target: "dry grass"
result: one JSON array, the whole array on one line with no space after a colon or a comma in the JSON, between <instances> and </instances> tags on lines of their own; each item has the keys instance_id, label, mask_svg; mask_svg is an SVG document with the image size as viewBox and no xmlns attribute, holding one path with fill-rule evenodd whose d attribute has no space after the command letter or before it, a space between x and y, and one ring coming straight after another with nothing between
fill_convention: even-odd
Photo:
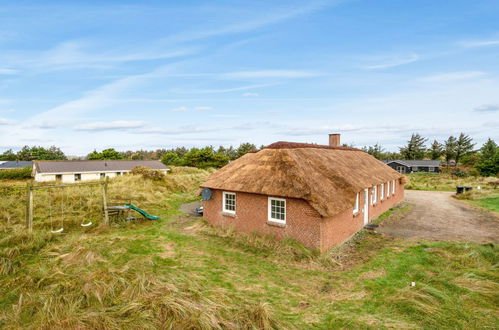
<instances>
[{"instance_id":1,"label":"dry grass","mask_svg":"<svg viewBox=\"0 0 499 330\"><path fill-rule=\"evenodd\" d=\"M123 328L168 329L377 328L479 328L492 327L498 323L497 310L498 305L497 246L475 244L410 242L382 237L373 233L363 232L348 243L323 255L309 250L292 241L278 242L271 237L252 235L237 235L232 232L212 228L195 218L182 217L176 211L181 203L193 200L197 186L209 172L179 169L161 182L144 181L141 177L121 177L111 182L110 194L117 198L128 198L149 211L162 217L161 221L127 223L117 227L94 226L83 228L79 226L80 216L94 212L93 199L80 201L76 188L68 201L73 220L67 219L67 229L61 234L51 234L49 220L45 218L47 195L40 191L35 198L35 231L31 235L24 230L24 190L15 191L12 186L24 187L22 183L9 182L9 198L1 198L2 211L8 211L0 220L0 328L13 329L118 329ZM408 286L413 279L417 284L415 288ZM60 202L66 195L52 198ZM397 210L388 216L397 216Z\"/></svg>"}]
</instances>

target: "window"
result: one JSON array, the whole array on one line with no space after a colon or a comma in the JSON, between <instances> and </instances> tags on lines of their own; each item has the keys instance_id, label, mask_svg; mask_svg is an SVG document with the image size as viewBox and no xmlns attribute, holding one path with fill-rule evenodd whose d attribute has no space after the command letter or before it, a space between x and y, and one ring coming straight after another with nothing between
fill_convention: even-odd
<instances>
[{"instance_id":1,"label":"window","mask_svg":"<svg viewBox=\"0 0 499 330\"><path fill-rule=\"evenodd\" d=\"M390 197L391 190L390 187L390 181L388 181L387 184L387 193L386 191L387 195L387 198Z\"/></svg>"},{"instance_id":2,"label":"window","mask_svg":"<svg viewBox=\"0 0 499 330\"><path fill-rule=\"evenodd\" d=\"M372 190L371 205L373 205L377 203L377 186L373 186Z\"/></svg>"},{"instance_id":3,"label":"window","mask_svg":"<svg viewBox=\"0 0 499 330\"><path fill-rule=\"evenodd\" d=\"M273 198L269 197L268 202L268 220L274 222L285 223L286 221L286 201L285 199Z\"/></svg>"},{"instance_id":4,"label":"window","mask_svg":"<svg viewBox=\"0 0 499 330\"><path fill-rule=\"evenodd\" d=\"M353 214L357 214L359 211L359 205L360 193L357 193L356 196L355 202L353 210Z\"/></svg>"},{"instance_id":5,"label":"window","mask_svg":"<svg viewBox=\"0 0 499 330\"><path fill-rule=\"evenodd\" d=\"M392 183L392 194L395 194L395 180L393 180Z\"/></svg>"},{"instance_id":6,"label":"window","mask_svg":"<svg viewBox=\"0 0 499 330\"><path fill-rule=\"evenodd\" d=\"M116 176L121 176L122 173L120 172L116 172Z\"/></svg>"},{"instance_id":7,"label":"window","mask_svg":"<svg viewBox=\"0 0 499 330\"><path fill-rule=\"evenodd\" d=\"M100 173L100 178L103 179L107 176L106 175L105 173Z\"/></svg>"},{"instance_id":8,"label":"window","mask_svg":"<svg viewBox=\"0 0 499 330\"><path fill-rule=\"evenodd\" d=\"M62 175L61 174L57 174L55 177L55 180L59 182L62 181Z\"/></svg>"},{"instance_id":9,"label":"window","mask_svg":"<svg viewBox=\"0 0 499 330\"><path fill-rule=\"evenodd\" d=\"M401 173L405 173L406 171L405 172L405 167L403 166L397 166L396 170Z\"/></svg>"},{"instance_id":10,"label":"window","mask_svg":"<svg viewBox=\"0 0 499 330\"><path fill-rule=\"evenodd\" d=\"M81 174L74 174L74 181L81 181Z\"/></svg>"},{"instance_id":11,"label":"window","mask_svg":"<svg viewBox=\"0 0 499 330\"><path fill-rule=\"evenodd\" d=\"M383 182L380 186L380 199L381 201L384 200L384 192L385 188Z\"/></svg>"},{"instance_id":12,"label":"window","mask_svg":"<svg viewBox=\"0 0 499 330\"><path fill-rule=\"evenodd\" d=\"M435 168L433 167L429 167L428 170L430 172L434 172L435 170Z\"/></svg>"},{"instance_id":13,"label":"window","mask_svg":"<svg viewBox=\"0 0 499 330\"><path fill-rule=\"evenodd\" d=\"M235 214L236 212L236 194L234 193L227 192L223 192L223 212L225 212Z\"/></svg>"},{"instance_id":14,"label":"window","mask_svg":"<svg viewBox=\"0 0 499 330\"><path fill-rule=\"evenodd\" d=\"M418 170L418 166L412 166L412 170L413 172L417 172Z\"/></svg>"}]
</instances>

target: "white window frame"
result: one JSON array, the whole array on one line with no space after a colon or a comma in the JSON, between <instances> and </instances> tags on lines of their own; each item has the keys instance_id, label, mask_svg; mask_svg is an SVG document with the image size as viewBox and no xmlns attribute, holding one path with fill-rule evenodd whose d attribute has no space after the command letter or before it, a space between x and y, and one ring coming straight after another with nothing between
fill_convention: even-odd
<instances>
[{"instance_id":1,"label":"white window frame","mask_svg":"<svg viewBox=\"0 0 499 330\"><path fill-rule=\"evenodd\" d=\"M435 172L435 167L431 166L428 167L428 172Z\"/></svg>"},{"instance_id":2,"label":"white window frame","mask_svg":"<svg viewBox=\"0 0 499 330\"><path fill-rule=\"evenodd\" d=\"M385 190L385 186L384 183L381 183L380 186L380 201L383 201L384 199Z\"/></svg>"},{"instance_id":3,"label":"white window frame","mask_svg":"<svg viewBox=\"0 0 499 330\"><path fill-rule=\"evenodd\" d=\"M391 194L390 180L389 182L388 180L387 185L387 198L389 198Z\"/></svg>"},{"instance_id":4,"label":"white window frame","mask_svg":"<svg viewBox=\"0 0 499 330\"><path fill-rule=\"evenodd\" d=\"M237 197L235 192L223 192L223 200L222 198L223 206L223 212L225 213L236 214L237 206ZM234 210L230 210L226 208L226 196L228 195L234 195Z\"/></svg>"},{"instance_id":5,"label":"white window frame","mask_svg":"<svg viewBox=\"0 0 499 330\"><path fill-rule=\"evenodd\" d=\"M395 188L396 184L395 186L395 180L393 180L392 183L392 195L396 194L395 193Z\"/></svg>"},{"instance_id":6,"label":"white window frame","mask_svg":"<svg viewBox=\"0 0 499 330\"><path fill-rule=\"evenodd\" d=\"M377 202L377 187L375 184L372 188L371 197L371 205L375 205Z\"/></svg>"},{"instance_id":7,"label":"white window frame","mask_svg":"<svg viewBox=\"0 0 499 330\"><path fill-rule=\"evenodd\" d=\"M286 209L286 199L272 197L268 197L268 221L282 224L285 224L286 222L287 213ZM271 213L272 215L271 209L272 205L272 201L277 201L284 202L284 220L272 218Z\"/></svg>"},{"instance_id":8,"label":"white window frame","mask_svg":"<svg viewBox=\"0 0 499 330\"><path fill-rule=\"evenodd\" d=\"M354 215L359 213L360 196L360 193L358 193L357 192L354 206L353 211L353 213Z\"/></svg>"}]
</instances>

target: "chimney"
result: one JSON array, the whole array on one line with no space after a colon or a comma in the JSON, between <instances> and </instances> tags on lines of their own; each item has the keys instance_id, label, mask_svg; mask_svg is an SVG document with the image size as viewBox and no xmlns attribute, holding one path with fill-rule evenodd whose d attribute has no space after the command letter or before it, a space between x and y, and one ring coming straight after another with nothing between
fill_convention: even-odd
<instances>
[{"instance_id":1,"label":"chimney","mask_svg":"<svg viewBox=\"0 0 499 330\"><path fill-rule=\"evenodd\" d=\"M338 133L334 134L329 134L329 146L334 147L339 147L340 145L340 134L336 134Z\"/></svg>"}]
</instances>

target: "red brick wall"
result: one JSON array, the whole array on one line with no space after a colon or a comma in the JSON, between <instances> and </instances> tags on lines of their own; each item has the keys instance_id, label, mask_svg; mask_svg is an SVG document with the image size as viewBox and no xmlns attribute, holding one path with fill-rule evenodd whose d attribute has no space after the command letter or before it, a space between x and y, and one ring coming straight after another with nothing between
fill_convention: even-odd
<instances>
[{"instance_id":1,"label":"red brick wall","mask_svg":"<svg viewBox=\"0 0 499 330\"><path fill-rule=\"evenodd\" d=\"M320 216L306 201L297 199L286 198L286 226L273 225L268 222L268 196L248 193L236 192L236 215L227 215L222 212L222 191L214 190L210 201L203 201L204 211L204 217L209 223L223 227L232 227L234 230L242 232L255 232L265 234L273 234L279 239L286 237L291 237L305 245L312 248L320 249Z\"/></svg>"},{"instance_id":2,"label":"red brick wall","mask_svg":"<svg viewBox=\"0 0 499 330\"><path fill-rule=\"evenodd\" d=\"M204 218L211 224L223 227L230 227L239 232L255 232L265 234L273 234L279 239L286 237L291 237L310 248L319 249L323 251L346 240L354 234L364 226L364 216L363 212L364 200L364 192L360 192L359 213L355 216L352 212L353 207L332 218L322 218L305 200L286 198L286 226L273 225L268 222L268 196L248 193L236 192L236 215L229 215L222 212L222 191L214 189L211 200L203 202L204 210ZM377 202L374 206L369 202L369 221L375 218L403 199L403 186L396 180L396 190L395 195L390 194L390 198L385 197L382 202L379 198L379 185ZM369 192L369 199L372 191L370 187Z\"/></svg>"},{"instance_id":3,"label":"red brick wall","mask_svg":"<svg viewBox=\"0 0 499 330\"><path fill-rule=\"evenodd\" d=\"M323 251L328 249L343 242L360 230L364 225L364 191L360 191L359 211L355 216L353 213L353 208L345 211L334 217L330 218L324 218L321 223L321 245L320 249ZM385 186L385 197L383 201L380 200L380 187L378 184L378 196L376 205L371 205L370 199L368 201L368 210L369 222L388 210L404 198L404 186L396 180L396 186L395 195L390 192L390 196L387 199ZM372 188L369 188L369 198L372 192Z\"/></svg>"}]
</instances>

